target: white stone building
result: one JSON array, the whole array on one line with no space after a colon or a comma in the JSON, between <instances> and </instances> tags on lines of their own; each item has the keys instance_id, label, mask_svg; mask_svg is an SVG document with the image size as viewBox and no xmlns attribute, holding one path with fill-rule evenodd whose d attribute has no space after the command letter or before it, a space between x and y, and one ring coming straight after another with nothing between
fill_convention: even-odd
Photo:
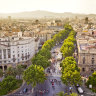
<instances>
[{"instance_id":1,"label":"white stone building","mask_svg":"<svg viewBox=\"0 0 96 96\"><path fill-rule=\"evenodd\" d=\"M25 64L25 61L27 65L28 64L27 61L29 61L33 56L38 49L39 44L39 40L31 37L21 37L15 36L13 37L4 37L0 38L0 68L4 70L4 69L8 69L6 68L11 66L14 67L18 64Z\"/></svg>"}]
</instances>

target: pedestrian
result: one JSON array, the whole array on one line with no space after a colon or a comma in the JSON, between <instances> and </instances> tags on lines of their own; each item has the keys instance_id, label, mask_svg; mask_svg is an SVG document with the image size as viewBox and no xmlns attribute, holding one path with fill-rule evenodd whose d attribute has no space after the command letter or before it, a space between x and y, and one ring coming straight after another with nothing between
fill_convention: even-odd
<instances>
[{"instance_id":1,"label":"pedestrian","mask_svg":"<svg viewBox=\"0 0 96 96\"><path fill-rule=\"evenodd\" d=\"M58 81L59 85L61 85L61 81Z\"/></svg>"},{"instance_id":2,"label":"pedestrian","mask_svg":"<svg viewBox=\"0 0 96 96\"><path fill-rule=\"evenodd\" d=\"M54 86L54 82L52 82L52 86Z\"/></svg>"},{"instance_id":3,"label":"pedestrian","mask_svg":"<svg viewBox=\"0 0 96 96\"><path fill-rule=\"evenodd\" d=\"M47 88L46 93L48 93L49 92Z\"/></svg>"}]
</instances>

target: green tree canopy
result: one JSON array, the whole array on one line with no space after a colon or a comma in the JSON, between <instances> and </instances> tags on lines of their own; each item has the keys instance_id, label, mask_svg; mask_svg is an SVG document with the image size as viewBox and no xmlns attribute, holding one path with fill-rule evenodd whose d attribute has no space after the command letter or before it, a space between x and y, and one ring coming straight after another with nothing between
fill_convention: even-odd
<instances>
[{"instance_id":1,"label":"green tree canopy","mask_svg":"<svg viewBox=\"0 0 96 96\"><path fill-rule=\"evenodd\" d=\"M15 89L17 80L16 81L15 77L11 76L7 76L7 77L3 79L3 80L0 84L0 94L4 95L5 94L6 94L10 91L14 89Z\"/></svg>"},{"instance_id":2,"label":"green tree canopy","mask_svg":"<svg viewBox=\"0 0 96 96\"><path fill-rule=\"evenodd\" d=\"M63 47L61 47L61 52L62 52L64 57L71 56L72 56L72 55L74 51L74 44L71 42L67 42L63 44Z\"/></svg>"},{"instance_id":3,"label":"green tree canopy","mask_svg":"<svg viewBox=\"0 0 96 96\"><path fill-rule=\"evenodd\" d=\"M32 64L34 64L42 66L44 68L48 67L50 64L50 63L47 58L44 58L46 57L39 54L36 55L36 56L32 58Z\"/></svg>"},{"instance_id":4,"label":"green tree canopy","mask_svg":"<svg viewBox=\"0 0 96 96\"><path fill-rule=\"evenodd\" d=\"M61 78L64 84L68 85L69 84L73 85L80 84L81 84L81 78L80 74L79 69L76 64L76 62L74 58L70 56L71 57L67 57L62 61L61 65L62 63L62 74Z\"/></svg>"},{"instance_id":5,"label":"green tree canopy","mask_svg":"<svg viewBox=\"0 0 96 96\"><path fill-rule=\"evenodd\" d=\"M86 84L87 84L88 88L91 83L94 89L95 87L96 89L96 71L91 75L93 76L89 76L89 78Z\"/></svg>"},{"instance_id":6,"label":"green tree canopy","mask_svg":"<svg viewBox=\"0 0 96 96\"><path fill-rule=\"evenodd\" d=\"M3 71L4 70L0 69L0 77L4 76L3 75Z\"/></svg>"},{"instance_id":7,"label":"green tree canopy","mask_svg":"<svg viewBox=\"0 0 96 96\"><path fill-rule=\"evenodd\" d=\"M17 73L16 72L16 68L10 67L5 71L5 76L12 76L16 77Z\"/></svg>"},{"instance_id":8,"label":"green tree canopy","mask_svg":"<svg viewBox=\"0 0 96 96\"><path fill-rule=\"evenodd\" d=\"M28 67L29 68L25 70L23 75L23 79L28 83L26 84L32 84L33 87L37 85L35 84L42 83L45 81L46 77L45 78L44 68L38 65L39 66L35 65L30 65L32 66Z\"/></svg>"},{"instance_id":9,"label":"green tree canopy","mask_svg":"<svg viewBox=\"0 0 96 96\"><path fill-rule=\"evenodd\" d=\"M16 70L17 75L19 75L19 79L20 79L20 75L22 75L24 71L24 69L22 65L17 65Z\"/></svg>"},{"instance_id":10,"label":"green tree canopy","mask_svg":"<svg viewBox=\"0 0 96 96\"><path fill-rule=\"evenodd\" d=\"M51 57L51 55L50 51L44 48L42 49L37 53L47 58L48 59L52 58Z\"/></svg>"}]
</instances>

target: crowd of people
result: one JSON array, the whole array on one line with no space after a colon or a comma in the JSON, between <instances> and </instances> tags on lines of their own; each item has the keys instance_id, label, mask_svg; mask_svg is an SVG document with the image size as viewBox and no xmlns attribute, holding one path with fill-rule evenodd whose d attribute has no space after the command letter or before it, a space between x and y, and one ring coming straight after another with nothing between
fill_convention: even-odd
<instances>
[{"instance_id":1,"label":"crowd of people","mask_svg":"<svg viewBox=\"0 0 96 96\"><path fill-rule=\"evenodd\" d=\"M52 88L55 88L55 84L61 85L61 81L57 80L58 79L54 79L50 80L49 78L50 83L52 84Z\"/></svg>"}]
</instances>

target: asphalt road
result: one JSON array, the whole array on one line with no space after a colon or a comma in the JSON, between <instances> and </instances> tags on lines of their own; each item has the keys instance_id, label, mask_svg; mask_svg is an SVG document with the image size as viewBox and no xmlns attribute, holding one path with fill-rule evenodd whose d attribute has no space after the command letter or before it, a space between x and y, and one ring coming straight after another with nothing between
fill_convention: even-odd
<instances>
[{"instance_id":1,"label":"asphalt road","mask_svg":"<svg viewBox=\"0 0 96 96\"><path fill-rule=\"evenodd\" d=\"M42 84L38 84L36 87L34 92L35 92L34 96L55 96L55 94L61 91L65 91L64 92L66 91L66 86L61 82L60 77L58 77L54 76L56 77L51 76L47 77L47 80ZM52 80L54 81L54 87L52 85ZM48 90L48 92L45 91L44 93L44 90ZM42 90L43 93L41 93ZM58 80L56 81L53 80Z\"/></svg>"}]
</instances>

